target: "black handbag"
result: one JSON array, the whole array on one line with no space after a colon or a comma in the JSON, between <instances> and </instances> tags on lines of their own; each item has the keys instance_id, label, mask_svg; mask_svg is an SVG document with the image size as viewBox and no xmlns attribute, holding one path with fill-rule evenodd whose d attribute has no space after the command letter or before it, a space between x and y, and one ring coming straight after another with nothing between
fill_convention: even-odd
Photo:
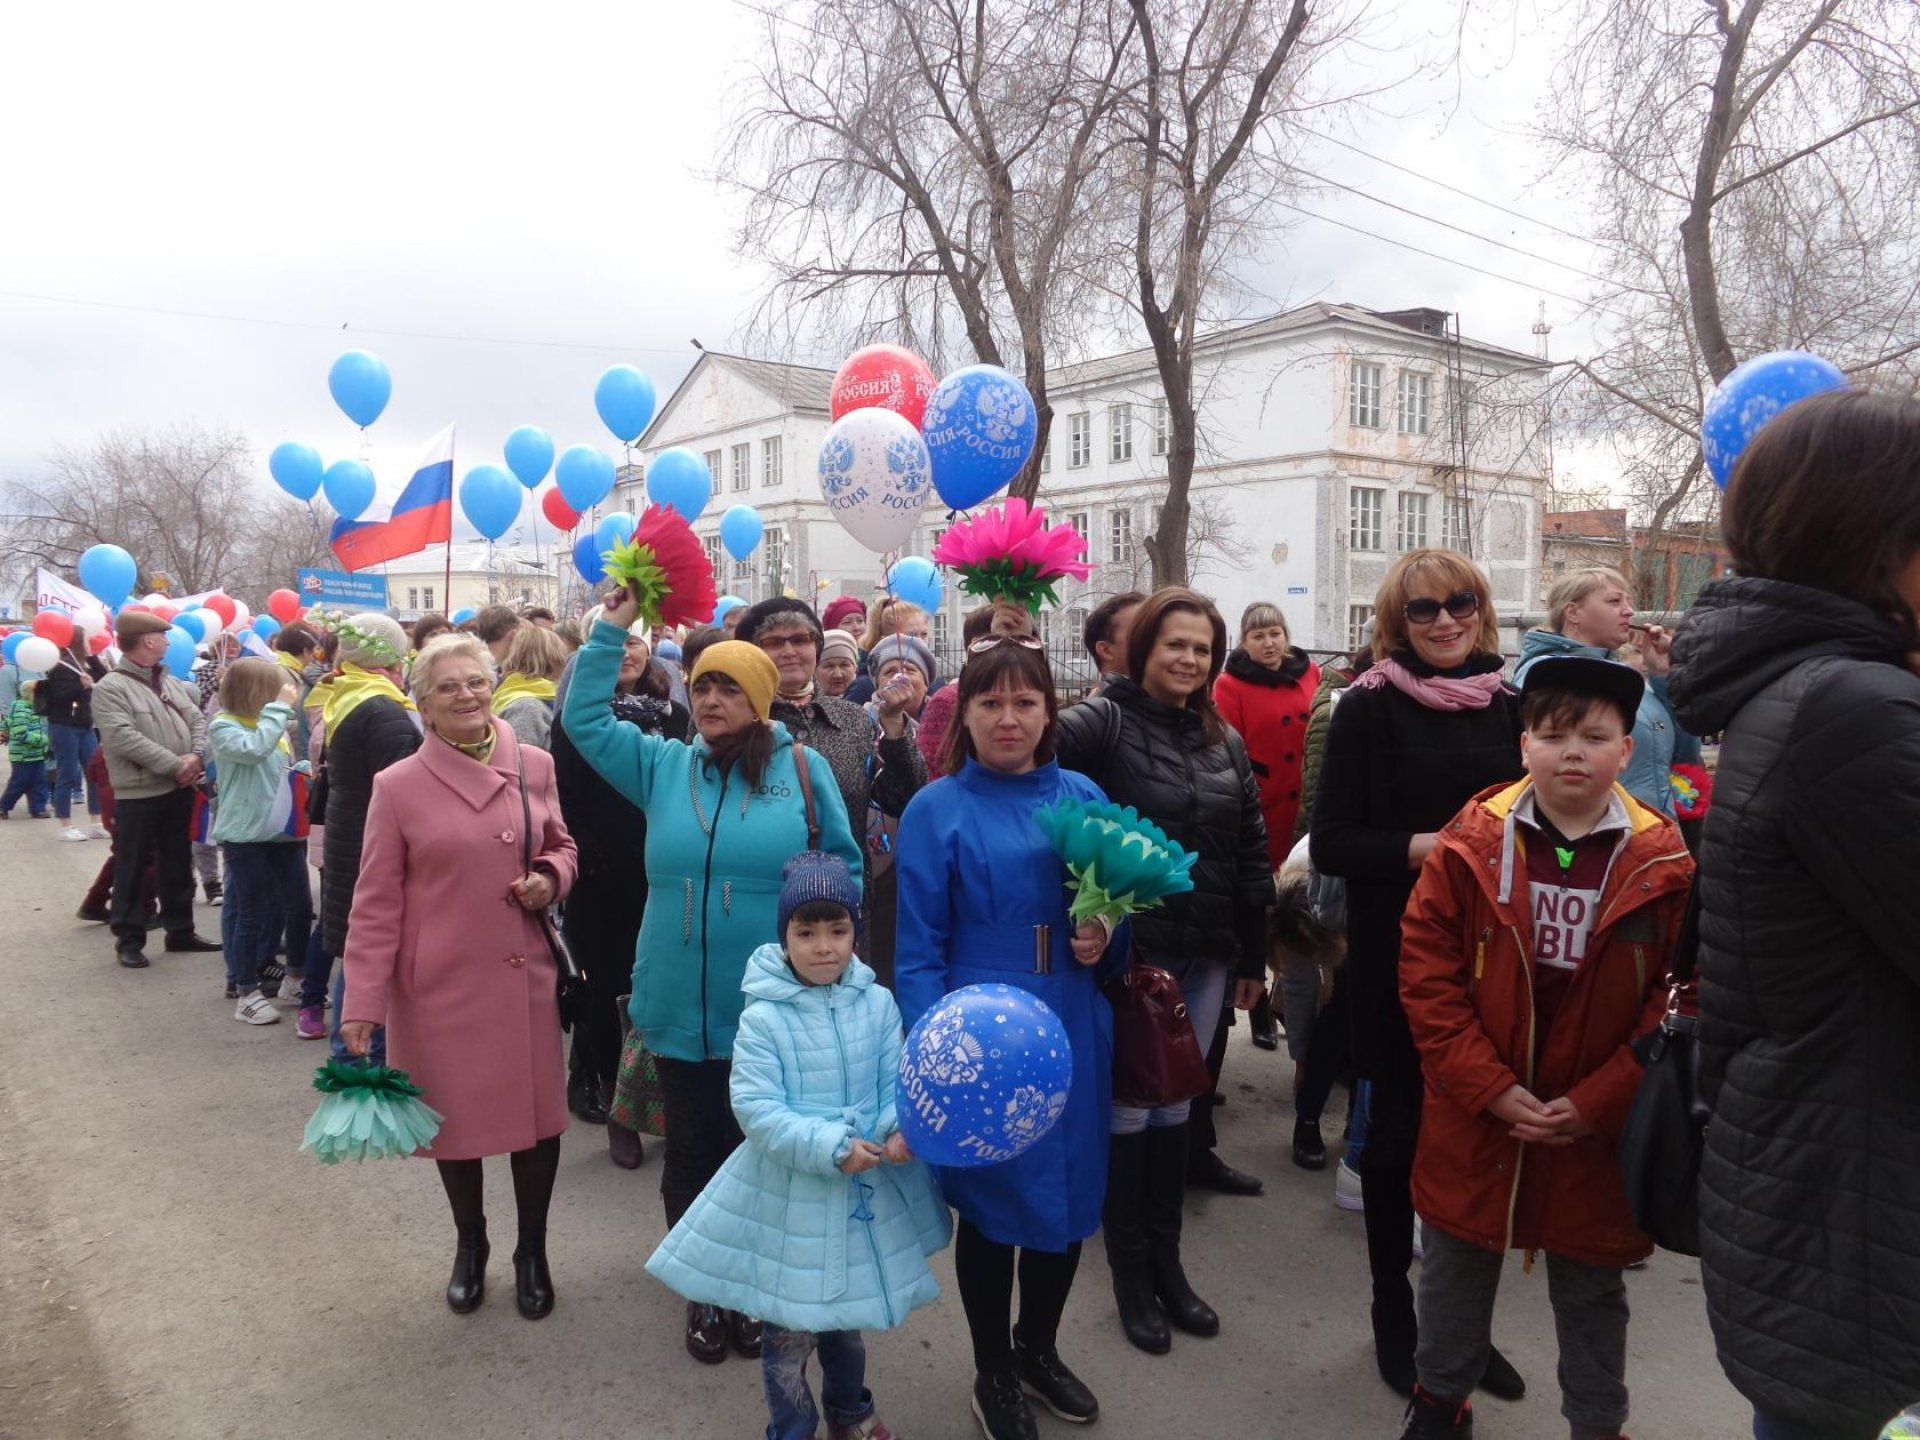
<instances>
[{"instance_id":1,"label":"black handbag","mask_svg":"<svg viewBox=\"0 0 1920 1440\"><path fill-rule=\"evenodd\" d=\"M586 1025L591 999L586 976L573 957L548 908L537 912L535 917L552 953L556 968L556 996L562 1032L578 1029L575 1044L584 1051L590 1032ZM516 775L523 807L523 874L530 874L532 866L530 803L527 794L523 768L517 768ZM593 1068L591 1055L582 1055L589 1069Z\"/></svg>"},{"instance_id":2,"label":"black handbag","mask_svg":"<svg viewBox=\"0 0 1920 1440\"><path fill-rule=\"evenodd\" d=\"M1620 1134L1617 1152L1626 1198L1634 1221L1659 1247L1696 1258L1700 1254L1698 1187L1710 1110L1704 1098L1698 1017L1681 1013L1681 997L1693 989L1699 942L1699 890L1697 880L1689 898L1667 980L1670 1004L1658 1027L1633 1047L1646 1068Z\"/></svg>"}]
</instances>

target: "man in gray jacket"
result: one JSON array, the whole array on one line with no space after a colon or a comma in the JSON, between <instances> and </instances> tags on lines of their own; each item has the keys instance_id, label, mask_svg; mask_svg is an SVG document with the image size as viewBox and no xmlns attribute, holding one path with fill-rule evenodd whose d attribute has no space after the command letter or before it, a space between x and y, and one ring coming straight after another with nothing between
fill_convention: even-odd
<instances>
[{"instance_id":1,"label":"man in gray jacket","mask_svg":"<svg viewBox=\"0 0 1920 1440\"><path fill-rule=\"evenodd\" d=\"M168 624L150 612L123 612L115 622L122 661L93 689L93 715L116 798L116 835L111 920L119 963L128 968L146 968L145 927L141 919L140 874L150 855L154 863L160 913L168 951L213 952L222 946L194 931L191 835L195 783L204 775L205 723L194 688L164 672Z\"/></svg>"}]
</instances>

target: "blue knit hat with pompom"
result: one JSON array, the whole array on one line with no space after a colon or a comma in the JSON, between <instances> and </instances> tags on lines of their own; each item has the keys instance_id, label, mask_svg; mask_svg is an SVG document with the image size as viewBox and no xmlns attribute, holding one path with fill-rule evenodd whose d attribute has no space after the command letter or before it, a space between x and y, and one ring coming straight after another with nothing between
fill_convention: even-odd
<instances>
[{"instance_id":1,"label":"blue knit hat with pompom","mask_svg":"<svg viewBox=\"0 0 1920 1440\"><path fill-rule=\"evenodd\" d=\"M853 878L847 864L838 856L818 851L804 851L788 861L783 870L783 883L777 906L778 931L783 946L789 920L795 910L811 902L828 901L844 907L857 925L861 906L861 887Z\"/></svg>"}]
</instances>

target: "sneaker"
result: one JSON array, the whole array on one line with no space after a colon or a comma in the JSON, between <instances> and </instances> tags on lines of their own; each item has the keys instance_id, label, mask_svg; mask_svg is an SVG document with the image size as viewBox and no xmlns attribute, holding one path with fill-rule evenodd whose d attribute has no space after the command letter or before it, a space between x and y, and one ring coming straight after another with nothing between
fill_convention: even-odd
<instances>
[{"instance_id":1,"label":"sneaker","mask_svg":"<svg viewBox=\"0 0 1920 1440\"><path fill-rule=\"evenodd\" d=\"M1471 1403L1465 1402L1450 1402L1431 1395L1416 1384L1400 1440L1472 1440L1473 1420Z\"/></svg>"},{"instance_id":2,"label":"sneaker","mask_svg":"<svg viewBox=\"0 0 1920 1440\"><path fill-rule=\"evenodd\" d=\"M1337 1168L1334 1201L1336 1207L1343 1210L1359 1212L1365 1209L1361 1178L1358 1172L1348 1165L1343 1158Z\"/></svg>"},{"instance_id":3,"label":"sneaker","mask_svg":"<svg viewBox=\"0 0 1920 1440\"><path fill-rule=\"evenodd\" d=\"M204 889L207 903L211 905L218 905L222 904L224 892L222 882L218 880L210 880L205 882Z\"/></svg>"},{"instance_id":4,"label":"sneaker","mask_svg":"<svg viewBox=\"0 0 1920 1440\"><path fill-rule=\"evenodd\" d=\"M299 1039L326 1039L328 1034L324 1008L320 1006L307 1006L299 1009L296 1021L296 1034Z\"/></svg>"},{"instance_id":5,"label":"sneaker","mask_svg":"<svg viewBox=\"0 0 1920 1440\"><path fill-rule=\"evenodd\" d=\"M971 1408L987 1440L1038 1440L1038 1427L1015 1372L978 1372L972 1391Z\"/></svg>"},{"instance_id":6,"label":"sneaker","mask_svg":"<svg viewBox=\"0 0 1920 1440\"><path fill-rule=\"evenodd\" d=\"M1035 1349L1024 1344L1016 1331L1014 1335L1015 1372L1025 1393L1037 1399L1056 1416L1072 1424L1086 1424L1098 1418L1099 1408L1097 1400L1089 1389L1060 1359L1055 1348Z\"/></svg>"},{"instance_id":7,"label":"sneaker","mask_svg":"<svg viewBox=\"0 0 1920 1440\"><path fill-rule=\"evenodd\" d=\"M829 1426L829 1440L895 1440L891 1432L879 1418L877 1413L869 1413L867 1417L851 1426Z\"/></svg>"},{"instance_id":8,"label":"sneaker","mask_svg":"<svg viewBox=\"0 0 1920 1440\"><path fill-rule=\"evenodd\" d=\"M111 833L101 824L96 821L87 828L86 835L92 839L112 839Z\"/></svg>"},{"instance_id":9,"label":"sneaker","mask_svg":"<svg viewBox=\"0 0 1920 1440\"><path fill-rule=\"evenodd\" d=\"M89 838L87 834L76 827L70 825L60 831L58 837L60 841L73 843L84 842Z\"/></svg>"},{"instance_id":10,"label":"sneaker","mask_svg":"<svg viewBox=\"0 0 1920 1440\"><path fill-rule=\"evenodd\" d=\"M243 997L238 997L234 1018L250 1025L265 1025L277 1023L281 1017L265 996L256 989Z\"/></svg>"}]
</instances>

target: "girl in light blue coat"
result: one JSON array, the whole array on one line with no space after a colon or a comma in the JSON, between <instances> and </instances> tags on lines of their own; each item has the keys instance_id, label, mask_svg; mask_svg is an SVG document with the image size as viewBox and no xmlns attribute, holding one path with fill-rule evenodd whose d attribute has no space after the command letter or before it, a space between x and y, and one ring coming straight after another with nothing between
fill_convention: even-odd
<instances>
[{"instance_id":1,"label":"girl in light blue coat","mask_svg":"<svg viewBox=\"0 0 1920 1440\"><path fill-rule=\"evenodd\" d=\"M763 1318L762 1367L770 1415L767 1440L811 1440L819 1418L805 1379L807 1356L818 1349L831 1440L888 1440L864 1381L863 1330L892 1328L940 1293L925 1258L948 1243L951 1223L925 1166L912 1158L898 1129L895 1087L902 1044L900 1016L893 999L851 950L862 889L842 859L809 851L788 863L777 918L786 944L762 944L749 959L743 984L746 1000L734 1043L730 1098L746 1142L734 1151L648 1261L647 1271L693 1301Z\"/></svg>"}]
</instances>

